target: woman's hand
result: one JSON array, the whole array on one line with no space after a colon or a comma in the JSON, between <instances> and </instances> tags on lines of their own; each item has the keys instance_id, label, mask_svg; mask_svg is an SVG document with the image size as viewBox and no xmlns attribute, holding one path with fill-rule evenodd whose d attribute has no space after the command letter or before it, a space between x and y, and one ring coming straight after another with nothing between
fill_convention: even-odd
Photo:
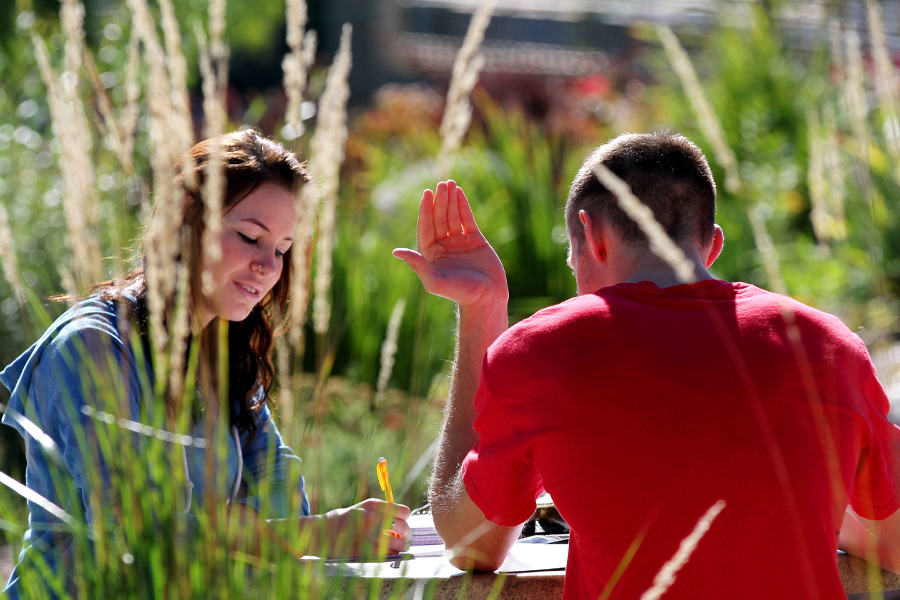
<instances>
[{"instance_id":1,"label":"woman's hand","mask_svg":"<svg viewBox=\"0 0 900 600\"><path fill-rule=\"evenodd\" d=\"M470 205L463 191L453 180L437 184L435 192L425 190L420 203L417 230L418 251L404 248L395 249L392 254L407 263L417 275L428 293L454 300L463 309L499 302L505 307L509 295L504 268L497 255L477 226Z\"/></svg>"},{"instance_id":2,"label":"woman's hand","mask_svg":"<svg viewBox=\"0 0 900 600\"><path fill-rule=\"evenodd\" d=\"M371 498L346 508L335 509L324 514L292 519L279 519L261 520L254 509L240 504L234 505L229 509L229 519L233 521L233 533L232 550L259 556L261 540L267 539L297 556L309 555L325 558L348 558L382 556L403 552L408 548L411 532L407 522L411 512L408 506Z\"/></svg>"},{"instance_id":3,"label":"woman's hand","mask_svg":"<svg viewBox=\"0 0 900 600\"><path fill-rule=\"evenodd\" d=\"M410 515L410 510L406 505L389 503L377 499L371 498L346 508L335 509L321 516L325 522L324 535L325 548L321 547L317 554L331 558L350 558L364 556L382 556L402 552L407 549L412 532L406 522Z\"/></svg>"}]
</instances>

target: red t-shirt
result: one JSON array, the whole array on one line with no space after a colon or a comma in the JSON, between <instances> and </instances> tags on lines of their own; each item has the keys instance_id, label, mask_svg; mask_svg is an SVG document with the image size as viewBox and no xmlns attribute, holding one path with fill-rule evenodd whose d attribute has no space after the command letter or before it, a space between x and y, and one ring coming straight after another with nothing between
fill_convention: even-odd
<instances>
[{"instance_id":1,"label":"red t-shirt","mask_svg":"<svg viewBox=\"0 0 900 600\"><path fill-rule=\"evenodd\" d=\"M676 577L665 598L846 598L836 567L838 533L847 502L864 518L883 519L900 507L900 430L885 418L890 407L861 340L833 316L746 284L713 280L661 289L651 283L621 284L550 307L509 329L488 350L476 399L478 443L462 464L467 493L492 522L513 527L532 516L537 495L545 488L572 529L564 597L596 599L610 585L610 598L638 599L706 511L720 499L727 503Z\"/></svg>"}]
</instances>

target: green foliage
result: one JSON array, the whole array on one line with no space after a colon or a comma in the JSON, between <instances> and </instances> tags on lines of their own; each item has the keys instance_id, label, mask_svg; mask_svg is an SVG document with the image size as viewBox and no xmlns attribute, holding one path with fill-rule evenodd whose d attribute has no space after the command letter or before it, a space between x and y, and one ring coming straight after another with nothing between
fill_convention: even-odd
<instances>
[{"instance_id":1,"label":"green foliage","mask_svg":"<svg viewBox=\"0 0 900 600\"><path fill-rule=\"evenodd\" d=\"M285 438L304 460L303 470L314 509L322 511L380 494L373 470L378 456L388 456L399 502L421 505L425 483L421 461L436 433L456 327L451 302L425 294L414 274L390 253L395 246L414 246L416 209L423 189L435 187L441 99L424 87L406 86L386 90L353 121L341 186L331 297L331 327L322 337L307 331L305 370L293 399L275 413ZM867 327L876 336L895 332L900 276L900 220L896 214L897 170L887 149L888 111L876 105L867 117L872 139L863 159L854 146L854 126L841 102L841 80L823 47L803 56L786 45L765 13L758 11L747 28L722 27L695 42L701 79L738 161L744 188L739 196L719 187L719 218L728 242L713 271L720 277L768 285L747 216L752 206L761 208L789 291L804 301L840 314L852 327ZM256 533L229 528L222 504L204 507L199 518L203 526L188 553L177 500L183 481L172 446L148 439L137 456L132 436L112 427L99 439L117 474L113 485L130 519L111 511L72 528L79 549L73 569L80 597L179 597L240 596L251 590L274 589L288 596L355 597L361 593L330 590L318 563L298 563L282 545L304 543L283 532L252 553L249 546ZM515 109L504 109L482 94L476 98L478 118L450 170L471 201L479 224L503 261L509 281L512 322L574 294L574 280L567 266L563 208L569 182L590 148ZM63 42L54 25L23 13L0 24L15 31L0 46L0 200L9 209L22 276L33 300L61 291L59 267L69 264L58 157L44 91L27 34L31 26L46 38L57 65ZM109 257L104 272L120 275L139 230L149 176L146 122L139 126L135 174L122 174L111 152L101 142L87 149L96 168L104 225L95 231ZM833 120L845 177L839 195L846 200L847 237L830 241L818 238L810 222L810 113ZM277 67L283 49L281 5L228 3L229 41L241 66L260 61ZM705 148L718 182L725 176L663 56L654 58L660 84L650 88L630 121L645 131L666 126L681 131ZM114 105L121 106L130 15L120 6L92 16L99 24L88 31L88 40ZM37 302L19 308L5 279L0 281L0 364L7 364L36 338L63 305ZM400 300L406 301L389 389L375 392L391 312ZM17 551L28 514L20 497L0 492L0 530ZM243 123L258 124L266 113L272 96L265 92L250 102ZM205 20L206 3L176 3L183 25ZM196 47L188 34L183 45L189 64L196 64ZM38 564L27 577L53 580ZM618 130L592 121L593 131ZM318 72L311 87L315 96L322 80ZM308 134L294 142L302 154ZM137 463L148 477L133 477ZM9 473L13 466L0 460L0 470Z\"/></svg>"},{"instance_id":2,"label":"green foliage","mask_svg":"<svg viewBox=\"0 0 900 600\"><path fill-rule=\"evenodd\" d=\"M776 24L760 5L754 5L748 26L719 26L713 34L694 39L684 35L681 42L695 49L693 58L704 88L723 127L727 141L736 156L744 187L737 196L724 188L725 174L708 140L704 136L684 92L662 54L654 59L663 84L652 89L652 104L666 108L657 124L680 131L704 148L719 186L717 221L723 226L727 243L713 269L720 278L745 281L770 287L746 214L752 207L759 206L773 240L788 291L800 300L842 316L852 328L867 326L870 342L896 329L895 318L884 322L885 313L877 307L896 302L899 280L884 270L896 264L896 217L894 204L882 200L897 195L897 186L885 148L885 137L879 129L880 114L874 109L870 115L873 138L869 161L861 163L855 153L852 126L843 98L846 72L833 64L824 39L812 53L802 53L786 44ZM819 239L811 223L809 177L811 132L808 126L809 115L817 116L820 122L832 117L837 128L831 131L839 142L839 167L847 174L834 191L843 201L846 219L847 238Z\"/></svg>"},{"instance_id":3,"label":"green foliage","mask_svg":"<svg viewBox=\"0 0 900 600\"><path fill-rule=\"evenodd\" d=\"M406 127L406 121L426 118L408 106L420 92L410 87L387 103L372 109L390 116L392 132L373 132L375 118L363 119L350 142L352 171L345 178L359 186L344 186L341 200L333 284L334 313L327 346L336 352L333 371L374 385L378 374L380 351L391 309L401 297L407 301L391 384L419 396L429 396L445 370L453 345L454 318L451 302L425 294L415 276L406 265L390 256L394 246L414 246L416 213L422 190L436 186L434 157L438 147L435 129ZM574 294L574 279L567 265L563 210L569 180L586 153L584 148L567 148L560 138L515 110L506 112L485 96L479 102L483 125L473 129L466 146L455 159L451 173L465 190L481 227L503 261L509 279L511 320L518 320Z\"/></svg>"}]
</instances>

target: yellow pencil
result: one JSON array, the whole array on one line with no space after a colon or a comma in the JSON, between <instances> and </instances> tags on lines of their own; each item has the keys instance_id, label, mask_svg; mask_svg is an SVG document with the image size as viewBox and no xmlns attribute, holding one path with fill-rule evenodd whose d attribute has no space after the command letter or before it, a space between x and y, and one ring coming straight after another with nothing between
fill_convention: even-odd
<instances>
[{"instance_id":1,"label":"yellow pencil","mask_svg":"<svg viewBox=\"0 0 900 600\"><path fill-rule=\"evenodd\" d=\"M377 466L377 477L380 485L385 494L386 501L390 503L394 503L393 495L389 479L387 464L385 457L380 457Z\"/></svg>"}]
</instances>

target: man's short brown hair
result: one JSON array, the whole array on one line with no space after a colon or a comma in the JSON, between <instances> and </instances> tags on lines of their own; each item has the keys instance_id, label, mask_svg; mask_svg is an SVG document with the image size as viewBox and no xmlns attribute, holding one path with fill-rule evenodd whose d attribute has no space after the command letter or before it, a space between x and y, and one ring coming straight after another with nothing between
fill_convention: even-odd
<instances>
[{"instance_id":1,"label":"man's short brown hair","mask_svg":"<svg viewBox=\"0 0 900 600\"><path fill-rule=\"evenodd\" d=\"M695 236L701 244L708 244L712 239L715 225L716 189L710 168L702 151L692 142L682 135L669 132L659 132L648 134L624 134L599 147L586 159L571 185L565 211L567 230L571 240L584 241L584 231L579 218L579 210L586 210L594 219L603 218L627 241L638 245L647 243L647 239L634 221L621 209L615 196L601 184L593 173L594 166L601 163L626 182L634 194L652 210L654 215L670 237L676 242Z\"/></svg>"}]
</instances>

